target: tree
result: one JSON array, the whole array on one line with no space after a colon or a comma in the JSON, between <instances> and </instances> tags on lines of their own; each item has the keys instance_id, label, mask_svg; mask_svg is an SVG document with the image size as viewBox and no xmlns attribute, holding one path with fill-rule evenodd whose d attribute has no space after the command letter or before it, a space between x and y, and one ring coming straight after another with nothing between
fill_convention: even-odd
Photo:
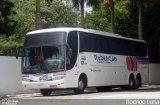
<instances>
[{"instance_id":1,"label":"tree","mask_svg":"<svg viewBox=\"0 0 160 105\"><path fill-rule=\"evenodd\" d=\"M159 0L129 0L132 2L130 3L137 4L138 10L138 39L143 39L144 35L143 34L143 14L145 5L150 4L154 4L152 3L158 2L156 3L160 2Z\"/></svg>"},{"instance_id":2,"label":"tree","mask_svg":"<svg viewBox=\"0 0 160 105\"><path fill-rule=\"evenodd\" d=\"M160 35L160 27L159 29L160 23L160 13L159 15L160 7L160 2L147 2L151 4L149 5L150 4L145 5L145 7L143 10L143 26L144 40L146 40L148 45L150 62L155 63L159 63L160 61ZM138 9L137 4L132 4L127 0L122 0L115 4L115 19L116 33L120 34L126 37L137 38L138 28L137 29L138 23ZM108 9L106 12L106 7L105 9L102 5L101 8L97 10L93 10L92 12L87 14L85 18L85 27L99 30L108 31L110 30L110 18L109 18L111 14L110 13Z\"/></svg>"},{"instance_id":3,"label":"tree","mask_svg":"<svg viewBox=\"0 0 160 105\"><path fill-rule=\"evenodd\" d=\"M14 6L14 4L9 0L0 0L0 34L9 34L13 33L16 25L16 21L14 21L11 17L11 15L13 15L16 13L12 10Z\"/></svg>"},{"instance_id":4,"label":"tree","mask_svg":"<svg viewBox=\"0 0 160 105\"><path fill-rule=\"evenodd\" d=\"M103 5L104 4L106 8L110 7L111 15L111 32L115 32L115 26L114 17L115 19L114 14L114 9L115 7L114 6L117 1L120 1L118 0L88 0L88 4L89 4L95 8L98 8L103 1Z\"/></svg>"},{"instance_id":5,"label":"tree","mask_svg":"<svg viewBox=\"0 0 160 105\"><path fill-rule=\"evenodd\" d=\"M143 39L143 25L142 18L143 6L146 1L149 1L147 0L131 0L131 3L136 4L138 8L138 39Z\"/></svg>"},{"instance_id":6,"label":"tree","mask_svg":"<svg viewBox=\"0 0 160 105\"><path fill-rule=\"evenodd\" d=\"M104 4L107 9L110 5L111 17L111 32L115 32L115 26L114 23L115 25L114 18L115 18L114 15L114 10L115 6L114 8L115 4L115 2L118 0L104 0Z\"/></svg>"},{"instance_id":7,"label":"tree","mask_svg":"<svg viewBox=\"0 0 160 105\"><path fill-rule=\"evenodd\" d=\"M51 1L49 5L48 2L42 1L41 2L41 22L42 28L57 27L61 26L64 27L66 26L71 27L76 27L78 23L77 22L77 17L78 17L76 13L72 11L72 9L66 6L62 3L56 0L52 0L52 3ZM15 5L14 10L15 10L17 14L15 15L14 16L14 20L17 21L17 25L15 31L16 36L17 34L17 39L22 39L26 33L30 31L35 30L35 19L36 5L35 7L36 1L34 0L13 0L13 2Z\"/></svg>"},{"instance_id":8,"label":"tree","mask_svg":"<svg viewBox=\"0 0 160 105\"><path fill-rule=\"evenodd\" d=\"M42 6L42 24L43 28L59 27L77 27L78 25L78 16L72 9L72 8L66 6L62 3L58 1L54 0L53 1L48 4L49 3L43 3Z\"/></svg>"},{"instance_id":9,"label":"tree","mask_svg":"<svg viewBox=\"0 0 160 105\"><path fill-rule=\"evenodd\" d=\"M114 12L115 10L114 24L116 28L116 33L120 34L126 37L130 37L135 38L137 37L136 32L137 34L137 30L136 27L137 27L133 22L131 18L132 18L132 15L130 14L129 7L129 1L127 0L122 0L118 2L115 5ZM111 22L110 24L111 18L110 19L111 15L111 14L109 9L105 9L107 8L102 4L99 9L91 11L91 12L86 15L85 20L85 27L88 28L97 29L95 30L110 31L111 29Z\"/></svg>"},{"instance_id":10,"label":"tree","mask_svg":"<svg viewBox=\"0 0 160 105\"><path fill-rule=\"evenodd\" d=\"M104 0L104 4L106 7L107 9L109 5L110 6L111 14L111 32L115 32L114 18L114 1L112 0Z\"/></svg>"},{"instance_id":11,"label":"tree","mask_svg":"<svg viewBox=\"0 0 160 105\"><path fill-rule=\"evenodd\" d=\"M53 0L52 0L44 0L49 4L53 2Z\"/></svg>"},{"instance_id":12,"label":"tree","mask_svg":"<svg viewBox=\"0 0 160 105\"><path fill-rule=\"evenodd\" d=\"M144 40L146 40L148 45L149 53L150 62L155 63L160 63L160 27L159 29L160 23L160 13L159 15L160 7L160 2L154 2L156 3L152 3L152 5L148 6L147 10L146 8L143 14L143 21L144 21L143 26L143 30L145 37L144 35Z\"/></svg>"},{"instance_id":13,"label":"tree","mask_svg":"<svg viewBox=\"0 0 160 105\"><path fill-rule=\"evenodd\" d=\"M80 6L80 21L82 28L84 24L84 4L85 0L72 0L73 4L74 7L79 8L79 4Z\"/></svg>"},{"instance_id":14,"label":"tree","mask_svg":"<svg viewBox=\"0 0 160 105\"><path fill-rule=\"evenodd\" d=\"M104 5L102 5L97 9L95 11L95 9L89 13L86 14L85 21L85 28L93 29L105 31L109 31L110 29L110 25L109 21L110 17L109 11L106 11L106 7L105 9Z\"/></svg>"},{"instance_id":15,"label":"tree","mask_svg":"<svg viewBox=\"0 0 160 105\"><path fill-rule=\"evenodd\" d=\"M17 22L14 33L12 34L8 34L11 35L6 38L5 36L0 36L0 55L10 55L8 56L14 55L15 57L16 53L16 46L18 45L22 45L24 41L24 35L28 32L34 30L35 30L35 16L36 8L35 3L36 5L36 0L12 0L12 1L14 4L13 11L17 12L16 13L14 16L14 14L10 16L14 19L13 20ZM77 17L78 17L76 13L72 11L72 9L66 6L62 3L56 0L53 0L53 2L49 4L44 1L41 1L41 16L42 28L50 28L62 26L63 27L67 27L65 26L72 27L76 27L78 23L77 22ZM1 11L0 13L1 15ZM1 28L0 30L1 32Z\"/></svg>"},{"instance_id":16,"label":"tree","mask_svg":"<svg viewBox=\"0 0 160 105\"><path fill-rule=\"evenodd\" d=\"M80 20L82 28L84 25L84 5L85 1L88 5L93 6L93 8L95 8L99 7L100 4L102 0L72 0L73 6L77 8L79 8L80 5Z\"/></svg>"},{"instance_id":17,"label":"tree","mask_svg":"<svg viewBox=\"0 0 160 105\"><path fill-rule=\"evenodd\" d=\"M41 11L40 7L41 9L40 2L42 0L36 0L36 9L35 20L36 26L35 24L36 29L41 29L42 28L41 17Z\"/></svg>"},{"instance_id":18,"label":"tree","mask_svg":"<svg viewBox=\"0 0 160 105\"><path fill-rule=\"evenodd\" d=\"M17 38L17 39L21 40L22 43L22 38L24 38L24 36L28 31L35 30L35 12L36 10L35 5L35 1L33 0L12 0L15 6L13 7L15 8L13 8L16 13L13 17L14 20L18 22L17 23L14 34L16 34Z\"/></svg>"}]
</instances>

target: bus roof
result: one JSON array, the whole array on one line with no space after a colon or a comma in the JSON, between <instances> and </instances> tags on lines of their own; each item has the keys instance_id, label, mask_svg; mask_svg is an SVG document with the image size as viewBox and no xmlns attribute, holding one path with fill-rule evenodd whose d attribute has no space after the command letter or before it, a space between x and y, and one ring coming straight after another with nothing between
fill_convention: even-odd
<instances>
[{"instance_id":1,"label":"bus roof","mask_svg":"<svg viewBox=\"0 0 160 105\"><path fill-rule=\"evenodd\" d=\"M60 31L67 32L67 33L71 31L79 31L89 33L97 34L107 36L118 38L129 40L138 41L138 42L142 42L147 43L143 40L135 39L121 36L121 35L109 32L102 31L90 29L76 28L50 28L46 29L42 29L33 31L27 33L27 35L37 34L40 33L55 32Z\"/></svg>"}]
</instances>

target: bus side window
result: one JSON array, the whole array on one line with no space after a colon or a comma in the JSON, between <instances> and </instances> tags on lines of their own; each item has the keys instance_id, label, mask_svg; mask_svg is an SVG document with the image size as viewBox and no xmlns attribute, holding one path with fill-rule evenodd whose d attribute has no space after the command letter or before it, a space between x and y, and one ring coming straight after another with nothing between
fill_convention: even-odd
<instances>
[{"instance_id":1,"label":"bus side window","mask_svg":"<svg viewBox=\"0 0 160 105\"><path fill-rule=\"evenodd\" d=\"M139 54L142 58L143 57L147 56L147 48L145 43L139 43Z\"/></svg>"}]
</instances>

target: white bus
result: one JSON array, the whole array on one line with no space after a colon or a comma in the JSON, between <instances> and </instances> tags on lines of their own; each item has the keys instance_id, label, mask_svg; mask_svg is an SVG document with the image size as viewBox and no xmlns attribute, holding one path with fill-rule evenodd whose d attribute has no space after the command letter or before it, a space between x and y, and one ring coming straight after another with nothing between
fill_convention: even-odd
<instances>
[{"instance_id":1,"label":"white bus","mask_svg":"<svg viewBox=\"0 0 160 105\"><path fill-rule=\"evenodd\" d=\"M24 44L23 48L22 61L22 84L25 89L40 89L42 95L50 95L53 90L62 89L73 89L77 93L83 93L85 88L94 87L100 92L108 90L114 87L120 87L124 89L136 89L140 87L142 83L142 70L148 71L148 56L147 45L145 41L136 39L126 38L116 34L94 30L89 29L75 28L53 28L51 29L44 29L30 32L26 35Z\"/></svg>"}]
</instances>

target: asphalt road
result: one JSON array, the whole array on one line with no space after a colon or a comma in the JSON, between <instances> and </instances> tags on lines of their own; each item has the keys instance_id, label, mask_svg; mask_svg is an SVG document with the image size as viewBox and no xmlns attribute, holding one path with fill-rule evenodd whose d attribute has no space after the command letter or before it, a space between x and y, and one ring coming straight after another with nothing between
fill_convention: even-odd
<instances>
[{"instance_id":1,"label":"asphalt road","mask_svg":"<svg viewBox=\"0 0 160 105\"><path fill-rule=\"evenodd\" d=\"M74 91L57 91L53 92L51 96L43 96L39 93L27 94L21 94L13 96L8 96L2 99L0 103L0 105L160 105L160 86L155 86L151 85L153 86L144 86L138 90L127 91L123 91L117 88L112 90L112 91L107 92L103 92L99 93L93 88L94 89L87 89L84 94L77 95L72 92Z\"/></svg>"}]
</instances>

